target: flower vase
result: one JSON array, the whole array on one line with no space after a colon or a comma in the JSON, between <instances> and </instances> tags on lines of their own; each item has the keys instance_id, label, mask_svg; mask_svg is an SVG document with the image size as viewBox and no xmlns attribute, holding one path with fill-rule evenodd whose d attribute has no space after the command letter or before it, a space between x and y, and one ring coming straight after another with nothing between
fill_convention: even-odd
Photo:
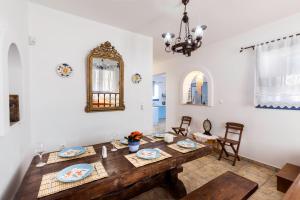
<instances>
[{"instance_id":1,"label":"flower vase","mask_svg":"<svg viewBox=\"0 0 300 200\"><path fill-rule=\"evenodd\" d=\"M128 142L129 151L132 153L137 152L139 150L140 142L141 141L135 141L131 142Z\"/></svg>"}]
</instances>

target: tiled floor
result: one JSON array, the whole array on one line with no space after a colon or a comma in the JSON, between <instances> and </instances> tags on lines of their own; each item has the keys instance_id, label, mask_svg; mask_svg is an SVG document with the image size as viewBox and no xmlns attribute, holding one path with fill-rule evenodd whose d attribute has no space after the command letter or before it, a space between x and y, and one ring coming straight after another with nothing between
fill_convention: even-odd
<instances>
[{"instance_id":1,"label":"tiled floor","mask_svg":"<svg viewBox=\"0 0 300 200\"><path fill-rule=\"evenodd\" d=\"M185 164L183 165L184 171L180 173L179 177L183 182L186 188L188 193L200 187L209 181L222 174L227 171L232 171L238 174L258 183L260 188L251 196L250 200L279 200L283 198L283 193L276 191L276 180L275 171L243 160L238 162L234 168L229 161L225 160L218 161L216 155L210 155ZM160 188L156 188L134 198L133 200L169 200L173 199L164 189Z\"/></svg>"}]
</instances>

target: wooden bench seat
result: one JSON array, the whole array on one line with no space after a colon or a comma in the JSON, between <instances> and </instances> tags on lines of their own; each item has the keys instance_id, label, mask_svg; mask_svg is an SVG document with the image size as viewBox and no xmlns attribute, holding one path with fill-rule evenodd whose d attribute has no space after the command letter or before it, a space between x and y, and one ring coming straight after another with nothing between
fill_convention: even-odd
<instances>
[{"instance_id":1,"label":"wooden bench seat","mask_svg":"<svg viewBox=\"0 0 300 200\"><path fill-rule=\"evenodd\" d=\"M300 198L300 175L298 175L296 179L288 190L286 194L283 199L284 200L299 200Z\"/></svg>"},{"instance_id":2,"label":"wooden bench seat","mask_svg":"<svg viewBox=\"0 0 300 200\"><path fill-rule=\"evenodd\" d=\"M181 200L244 200L249 198L258 188L258 184L252 181L238 175L232 172L228 171L209 182L204 185L198 189L192 192Z\"/></svg>"},{"instance_id":3,"label":"wooden bench seat","mask_svg":"<svg viewBox=\"0 0 300 200\"><path fill-rule=\"evenodd\" d=\"M292 184L296 178L300 173L300 167L289 163L288 163L276 174L277 178L277 190L282 192L285 193L289 188Z\"/></svg>"}]
</instances>

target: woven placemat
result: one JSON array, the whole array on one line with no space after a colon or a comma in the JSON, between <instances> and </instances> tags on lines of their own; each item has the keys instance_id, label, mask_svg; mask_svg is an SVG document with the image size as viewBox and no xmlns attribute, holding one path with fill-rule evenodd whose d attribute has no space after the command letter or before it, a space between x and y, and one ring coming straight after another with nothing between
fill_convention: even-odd
<instances>
[{"instance_id":1,"label":"woven placemat","mask_svg":"<svg viewBox=\"0 0 300 200\"><path fill-rule=\"evenodd\" d=\"M39 189L38 198L44 197L69 189L94 181L107 177L108 177L108 175L105 169L100 161L90 164L93 165L94 169L91 175L84 179L83 180L71 183L65 183L61 182L56 179L56 175L58 172L51 173L44 175L43 175L41 184Z\"/></svg>"},{"instance_id":2,"label":"woven placemat","mask_svg":"<svg viewBox=\"0 0 300 200\"><path fill-rule=\"evenodd\" d=\"M70 158L63 158L59 156L58 155L59 152L54 152L50 153L48 159L47 164L49 164L61 162L75 159L81 158L93 155L97 154L96 153L93 147L94 146L87 146L89 147L84 147L86 148L86 152L78 156Z\"/></svg>"},{"instance_id":3,"label":"woven placemat","mask_svg":"<svg viewBox=\"0 0 300 200\"><path fill-rule=\"evenodd\" d=\"M156 149L160 151L160 157L155 159L149 160L138 158L135 153L133 154L125 155L125 158L136 167L140 167L143 166L160 161L168 158L172 157L171 155L157 148Z\"/></svg>"},{"instance_id":4,"label":"woven placemat","mask_svg":"<svg viewBox=\"0 0 300 200\"><path fill-rule=\"evenodd\" d=\"M160 141L163 141L165 139L163 138L154 137L153 135L147 135L144 137L146 137L151 140L150 142L152 143ZM174 138L178 136L173 135Z\"/></svg>"},{"instance_id":5,"label":"woven placemat","mask_svg":"<svg viewBox=\"0 0 300 200\"><path fill-rule=\"evenodd\" d=\"M117 149L121 149L126 148L129 146L124 144L123 144L119 141L121 140L118 140L110 143ZM148 143L148 142L142 139L140 141L140 145L142 145Z\"/></svg>"},{"instance_id":6,"label":"woven placemat","mask_svg":"<svg viewBox=\"0 0 300 200\"><path fill-rule=\"evenodd\" d=\"M158 138L151 135L147 135L144 137L146 137L151 140L149 141L152 143L164 140L164 138Z\"/></svg>"},{"instance_id":7,"label":"woven placemat","mask_svg":"<svg viewBox=\"0 0 300 200\"><path fill-rule=\"evenodd\" d=\"M173 149L179 152L183 153L187 153L201 148L205 147L205 145L197 143L196 142L197 146L198 147L194 148L191 149L178 146L175 142L174 144L168 145L168 147Z\"/></svg>"}]
</instances>

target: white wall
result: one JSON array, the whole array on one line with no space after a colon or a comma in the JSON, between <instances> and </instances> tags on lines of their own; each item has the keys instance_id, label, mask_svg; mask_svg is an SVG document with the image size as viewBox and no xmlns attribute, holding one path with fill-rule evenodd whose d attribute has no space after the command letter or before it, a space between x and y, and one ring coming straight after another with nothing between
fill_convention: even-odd
<instances>
[{"instance_id":1,"label":"white wall","mask_svg":"<svg viewBox=\"0 0 300 200\"><path fill-rule=\"evenodd\" d=\"M0 3L0 159L0 199L9 199L13 196L21 181L25 171L27 169L31 156L30 150L29 115L29 84L28 61L27 38L27 5L25 0L2 0ZM16 43L21 59L21 63L23 72L22 77L22 91L20 94L20 100L21 121L11 127L9 124L9 93L8 64L8 53L9 47L12 43Z\"/></svg>"},{"instance_id":2,"label":"white wall","mask_svg":"<svg viewBox=\"0 0 300 200\"><path fill-rule=\"evenodd\" d=\"M151 111L152 99L152 65L153 61L152 54L152 39L141 35L136 34L116 28L34 4L30 4L29 9L29 29L30 35L36 38L36 45L30 47L31 75L31 99L32 107L31 118L33 143L42 142L50 149L58 148L60 144L73 145L78 145L93 144L108 141L112 138L115 133L126 135L135 130L150 130L152 125L152 115ZM84 108L86 104L86 58L90 50L94 48L105 41L110 41L122 55L125 63L125 111L85 113ZM61 78L57 75L55 70L57 65L64 62L67 63L73 67L74 72L71 78ZM133 84L130 77L135 73L140 73L143 79L140 84ZM142 104L144 109L140 110Z\"/></svg>"},{"instance_id":3,"label":"white wall","mask_svg":"<svg viewBox=\"0 0 300 200\"><path fill-rule=\"evenodd\" d=\"M241 149L241 155L276 167L281 167L284 163L288 162L300 164L300 127L299 123L300 115L300 111L274 110L254 109L254 74L255 60L254 51L248 50L243 53L239 53L240 47L249 45L277 38L278 37L300 32L299 22L300 20L300 13L298 14L258 28L241 35L209 45L205 48L200 49L194 53L189 58L179 55L174 55L174 59L161 63L156 63L154 73L161 73L166 72L167 76L167 128L178 125L181 115L189 115L193 117L192 130L200 130L202 126L202 122L207 118L211 120L213 125L212 133L223 136L225 131L224 126L227 121L241 122L246 126L242 140ZM194 70L207 71L211 74L214 81L214 107L205 107L180 104L181 85L185 74ZM218 103L221 100L223 104Z\"/></svg>"}]
</instances>

